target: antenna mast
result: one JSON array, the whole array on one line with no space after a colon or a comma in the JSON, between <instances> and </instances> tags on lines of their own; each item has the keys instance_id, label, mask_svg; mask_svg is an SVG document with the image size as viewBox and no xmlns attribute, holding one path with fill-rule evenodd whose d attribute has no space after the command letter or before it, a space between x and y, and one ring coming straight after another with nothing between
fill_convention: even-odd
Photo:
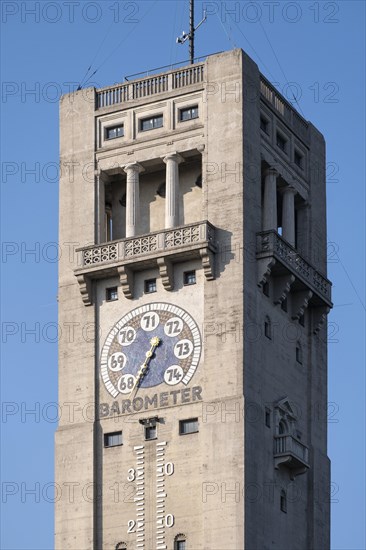
<instances>
[{"instance_id":1,"label":"antenna mast","mask_svg":"<svg viewBox=\"0 0 366 550\"><path fill-rule=\"evenodd\" d=\"M194 34L195 30L194 25L194 0L190 0L190 23L189 44L189 49L190 63L193 64L194 62Z\"/></svg>"},{"instance_id":2,"label":"antenna mast","mask_svg":"<svg viewBox=\"0 0 366 550\"><path fill-rule=\"evenodd\" d=\"M207 18L205 9L204 13L204 17L196 27L194 25L194 0L189 0L190 4L190 31L188 35L183 31L181 36L176 39L176 42L182 44L188 40L189 40L189 51L190 63L193 64L194 62L194 45L195 33L197 29L201 26L201 24L205 22Z\"/></svg>"}]
</instances>

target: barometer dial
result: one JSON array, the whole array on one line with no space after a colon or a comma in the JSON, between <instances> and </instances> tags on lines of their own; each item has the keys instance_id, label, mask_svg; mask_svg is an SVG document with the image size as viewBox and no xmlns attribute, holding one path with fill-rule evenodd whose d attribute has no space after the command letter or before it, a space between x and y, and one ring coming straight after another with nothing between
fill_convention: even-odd
<instances>
[{"instance_id":1,"label":"barometer dial","mask_svg":"<svg viewBox=\"0 0 366 550\"><path fill-rule=\"evenodd\" d=\"M168 386L188 385L197 368L201 353L201 336L197 324L188 312L177 306L168 303L156 302L135 308L120 319L114 326L107 336L101 355L101 375L107 391L115 398L120 394L128 396L142 388L149 388L162 384Z\"/></svg>"}]
</instances>

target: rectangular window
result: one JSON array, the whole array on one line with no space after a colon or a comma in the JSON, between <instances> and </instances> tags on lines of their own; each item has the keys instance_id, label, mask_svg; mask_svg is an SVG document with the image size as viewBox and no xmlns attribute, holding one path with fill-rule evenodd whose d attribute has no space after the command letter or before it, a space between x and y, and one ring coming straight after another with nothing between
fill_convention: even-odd
<instances>
[{"instance_id":1,"label":"rectangular window","mask_svg":"<svg viewBox=\"0 0 366 550\"><path fill-rule=\"evenodd\" d=\"M104 447L108 447L121 446L122 444L122 431L117 431L119 432L113 432L104 434Z\"/></svg>"},{"instance_id":2,"label":"rectangular window","mask_svg":"<svg viewBox=\"0 0 366 550\"><path fill-rule=\"evenodd\" d=\"M118 300L118 292L117 287L111 287L106 289L106 300L109 301L113 301Z\"/></svg>"},{"instance_id":3,"label":"rectangular window","mask_svg":"<svg viewBox=\"0 0 366 550\"><path fill-rule=\"evenodd\" d=\"M270 428L271 426L271 411L266 406L265 411L265 423L266 427Z\"/></svg>"},{"instance_id":4,"label":"rectangular window","mask_svg":"<svg viewBox=\"0 0 366 550\"><path fill-rule=\"evenodd\" d=\"M303 156L296 150L295 149L294 156L294 162L299 168L303 169Z\"/></svg>"},{"instance_id":5,"label":"rectangular window","mask_svg":"<svg viewBox=\"0 0 366 550\"><path fill-rule=\"evenodd\" d=\"M279 148L280 149L284 152L286 152L287 148L287 142L286 138L279 133L277 131L276 138L276 143Z\"/></svg>"},{"instance_id":6,"label":"rectangular window","mask_svg":"<svg viewBox=\"0 0 366 550\"><path fill-rule=\"evenodd\" d=\"M144 281L144 292L147 293L153 293L157 291L156 282L156 278L152 279L149 279Z\"/></svg>"},{"instance_id":7,"label":"rectangular window","mask_svg":"<svg viewBox=\"0 0 366 550\"><path fill-rule=\"evenodd\" d=\"M156 425L152 425L154 426L146 426L144 427L145 435L145 440L152 440L157 438L157 430Z\"/></svg>"},{"instance_id":8,"label":"rectangular window","mask_svg":"<svg viewBox=\"0 0 366 550\"><path fill-rule=\"evenodd\" d=\"M149 130L163 127L163 115L158 115L156 116L143 119L140 120L140 131L145 131Z\"/></svg>"},{"instance_id":9,"label":"rectangular window","mask_svg":"<svg viewBox=\"0 0 366 550\"><path fill-rule=\"evenodd\" d=\"M269 134L269 122L265 117L261 116L260 119L260 126L261 130L265 132L268 136Z\"/></svg>"},{"instance_id":10,"label":"rectangular window","mask_svg":"<svg viewBox=\"0 0 366 550\"><path fill-rule=\"evenodd\" d=\"M179 423L179 434L182 435L199 432L198 431L198 418L191 418L193 419L181 420Z\"/></svg>"},{"instance_id":11,"label":"rectangular window","mask_svg":"<svg viewBox=\"0 0 366 550\"><path fill-rule=\"evenodd\" d=\"M191 285L196 284L196 274L195 270L190 271L185 272L184 271L183 278L184 285Z\"/></svg>"},{"instance_id":12,"label":"rectangular window","mask_svg":"<svg viewBox=\"0 0 366 550\"><path fill-rule=\"evenodd\" d=\"M185 108L179 110L179 119L180 121L184 121L193 119L198 118L198 106L196 105L191 107Z\"/></svg>"},{"instance_id":13,"label":"rectangular window","mask_svg":"<svg viewBox=\"0 0 366 550\"><path fill-rule=\"evenodd\" d=\"M122 125L115 125L117 126L107 127L105 130L105 139L108 140L113 139L124 136L124 126Z\"/></svg>"},{"instance_id":14,"label":"rectangular window","mask_svg":"<svg viewBox=\"0 0 366 550\"><path fill-rule=\"evenodd\" d=\"M263 293L265 296L269 297L269 284L267 280L263 285L262 287Z\"/></svg>"},{"instance_id":15,"label":"rectangular window","mask_svg":"<svg viewBox=\"0 0 366 550\"><path fill-rule=\"evenodd\" d=\"M281 303L281 309L286 312L288 311L288 305L287 298L285 298Z\"/></svg>"}]
</instances>

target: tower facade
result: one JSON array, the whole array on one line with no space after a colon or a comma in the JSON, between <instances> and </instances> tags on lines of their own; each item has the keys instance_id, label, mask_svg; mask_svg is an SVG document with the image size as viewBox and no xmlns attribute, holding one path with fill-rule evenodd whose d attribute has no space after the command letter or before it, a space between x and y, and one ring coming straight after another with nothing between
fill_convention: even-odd
<instances>
[{"instance_id":1,"label":"tower facade","mask_svg":"<svg viewBox=\"0 0 366 550\"><path fill-rule=\"evenodd\" d=\"M60 342L59 371L59 402L63 412L56 435L56 481L61 490L56 505L56 549L157 550L325 549L329 547L329 461L327 457L327 367L326 316L331 306L330 283L326 277L325 152L324 138L312 124L304 120L272 86L241 49L210 56L203 62L102 89L80 90L61 99L60 245L69 252L61 255L59 275L59 304L60 326L72 327L72 338Z\"/></svg>"}]
</instances>

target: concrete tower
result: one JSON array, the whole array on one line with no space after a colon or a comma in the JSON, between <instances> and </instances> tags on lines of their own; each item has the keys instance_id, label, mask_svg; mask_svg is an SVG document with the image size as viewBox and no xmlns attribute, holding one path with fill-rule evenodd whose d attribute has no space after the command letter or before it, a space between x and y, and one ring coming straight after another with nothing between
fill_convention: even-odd
<instances>
[{"instance_id":1,"label":"concrete tower","mask_svg":"<svg viewBox=\"0 0 366 550\"><path fill-rule=\"evenodd\" d=\"M75 327L74 337L60 344L59 369L59 402L73 414L62 415L56 438L56 480L62 490L56 506L56 550L166 550L301 550L329 548L329 461L327 455L327 367L326 316L331 306L331 285L326 276L325 146L323 137L313 125L303 119L260 73L255 63L240 49L210 56L203 62L97 90L92 88L64 96L61 102L60 244L67 250L72 242L77 253L61 255L59 278L60 324Z\"/></svg>"}]
</instances>

